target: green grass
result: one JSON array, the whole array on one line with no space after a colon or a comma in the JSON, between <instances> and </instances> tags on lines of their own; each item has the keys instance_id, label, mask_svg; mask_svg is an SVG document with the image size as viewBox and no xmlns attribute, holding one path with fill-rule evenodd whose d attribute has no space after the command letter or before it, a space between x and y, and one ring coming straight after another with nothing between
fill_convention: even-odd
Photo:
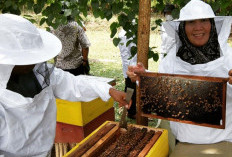
<instances>
[{"instance_id":1,"label":"green grass","mask_svg":"<svg viewBox=\"0 0 232 157\"><path fill-rule=\"evenodd\" d=\"M90 69L90 74L97 76L99 76L113 78L116 80L116 84L115 88L122 91L124 90L124 78L122 72L122 65L121 61L120 52L118 48L113 45L112 38L110 38L110 23L111 21L116 19L113 18L110 22L106 21L107 20L95 19L91 16L86 18L86 20L85 24L87 29L86 33L91 43L91 46L89 52L89 58L91 70ZM161 43L160 36L157 32L151 32L150 39L150 46L152 47L156 47L158 48L154 51L159 51L160 43ZM153 61L151 58L148 63L149 70L153 71L157 71L158 67L158 63ZM119 108L117 103L114 104L115 110L115 117L116 121L119 121L122 110L123 109ZM156 120L150 120L149 123L150 126L155 126L156 124ZM130 123L135 123L135 120L127 119L129 124Z\"/></svg>"}]
</instances>

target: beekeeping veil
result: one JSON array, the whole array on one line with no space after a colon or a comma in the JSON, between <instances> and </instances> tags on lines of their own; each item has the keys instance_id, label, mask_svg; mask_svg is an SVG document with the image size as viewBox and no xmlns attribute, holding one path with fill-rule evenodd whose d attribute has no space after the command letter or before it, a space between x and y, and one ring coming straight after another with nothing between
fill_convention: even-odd
<instances>
[{"instance_id":1,"label":"beekeeping veil","mask_svg":"<svg viewBox=\"0 0 232 157\"><path fill-rule=\"evenodd\" d=\"M178 30L180 22L185 21L189 21L199 19L212 19L215 21L217 36L218 34L218 40L220 47L220 56L224 55L223 53L229 52L227 50L227 42L230 32L230 27L231 20L232 20L230 16L215 16L215 15L210 5L200 0L192 0L188 3L181 9L179 19L171 21L165 22L163 24L164 29L167 34L169 41L166 45L166 50L168 55L173 55L173 57L177 55L176 54L181 46L182 46L182 42L181 42L178 34L180 30Z\"/></svg>"},{"instance_id":2,"label":"beekeeping veil","mask_svg":"<svg viewBox=\"0 0 232 157\"><path fill-rule=\"evenodd\" d=\"M62 47L60 40L52 34L44 30L35 27L31 22L20 16L15 15L11 14L1 14L0 17L0 77L0 87L5 89L13 68L16 65L25 65L38 64L35 70L44 77L44 83L48 85L49 83L49 77L51 73L53 68L47 65L46 61L51 59L57 55L60 51Z\"/></svg>"}]
</instances>

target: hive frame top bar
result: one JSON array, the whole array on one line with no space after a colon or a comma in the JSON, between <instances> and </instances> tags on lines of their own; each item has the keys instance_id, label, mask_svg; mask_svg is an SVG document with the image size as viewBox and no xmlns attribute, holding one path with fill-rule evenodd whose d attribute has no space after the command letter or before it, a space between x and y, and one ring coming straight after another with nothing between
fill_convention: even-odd
<instances>
[{"instance_id":1,"label":"hive frame top bar","mask_svg":"<svg viewBox=\"0 0 232 157\"><path fill-rule=\"evenodd\" d=\"M228 78L221 77L217 77L203 76L192 75L176 74L161 73L151 72L134 72L139 76L150 76L157 77L162 76L175 77L179 77L189 79L198 80L202 80L216 82L227 82L228 80Z\"/></svg>"},{"instance_id":2,"label":"hive frame top bar","mask_svg":"<svg viewBox=\"0 0 232 157\"><path fill-rule=\"evenodd\" d=\"M155 118L168 120L173 121L190 124L203 126L215 128L224 129L225 128L225 124L226 118L225 120L226 102L226 89L228 78L216 77L201 76L187 75L174 74L160 73L147 72L143 72L141 73L136 73L139 77L139 90L138 94L139 98L139 105L138 112L139 116L141 116L151 118ZM146 104L141 99L141 93L143 92L143 97L147 95L148 95L149 98L149 94L146 94L144 94L144 92L146 93L146 89L144 89L144 87L141 88L143 85L143 81L141 79L151 78L151 80L154 76L154 79L158 77L162 79L163 78L167 78L181 80L186 80L194 82L206 82L207 84L211 84L213 85L219 83L219 87L222 92L219 97L221 98L221 111L222 109L221 115L221 119L220 124L213 124L206 122L197 122L192 120L184 119L180 119L173 117L169 117L161 116L155 112L151 113L147 113L142 110L142 105ZM146 85L155 87L154 83L152 86L152 80L150 84L149 83ZM150 90L154 90L150 87L149 92L153 92ZM168 93L167 97L171 96ZM154 100L154 99L155 98L151 99ZM153 89L156 90L158 89Z\"/></svg>"}]
</instances>

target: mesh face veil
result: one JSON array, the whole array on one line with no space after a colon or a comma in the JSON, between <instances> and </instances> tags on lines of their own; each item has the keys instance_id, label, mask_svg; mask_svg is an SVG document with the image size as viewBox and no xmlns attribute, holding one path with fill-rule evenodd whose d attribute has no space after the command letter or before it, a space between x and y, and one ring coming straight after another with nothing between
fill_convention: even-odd
<instances>
[{"instance_id":1,"label":"mesh face veil","mask_svg":"<svg viewBox=\"0 0 232 157\"><path fill-rule=\"evenodd\" d=\"M46 62L44 62L39 64L35 67L34 71L35 69L35 72L39 74L42 81L40 83L42 87L42 89L43 89L49 86L50 84L50 79L51 75L54 70L55 66L55 63L51 64Z\"/></svg>"}]
</instances>

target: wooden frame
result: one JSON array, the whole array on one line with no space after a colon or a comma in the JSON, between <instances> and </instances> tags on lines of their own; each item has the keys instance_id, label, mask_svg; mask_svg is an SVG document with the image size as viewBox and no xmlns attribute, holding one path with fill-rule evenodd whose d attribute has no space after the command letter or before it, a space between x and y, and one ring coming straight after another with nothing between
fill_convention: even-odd
<instances>
[{"instance_id":1,"label":"wooden frame","mask_svg":"<svg viewBox=\"0 0 232 157\"><path fill-rule=\"evenodd\" d=\"M80 143L67 154L64 156L68 157L72 157L79 156L87 157L95 156L101 152L103 148L104 148L112 143L112 141L116 139L121 133L126 132L126 130L122 128L119 127L119 123L110 121L104 123L101 127L94 131L90 136ZM138 155L140 157L144 157L148 155L149 153L154 155L154 154L158 153L156 152L151 153L150 150L154 151L159 148L164 147L164 152L159 152L162 153L158 155L164 156L166 157L168 154L167 134L167 131L163 129L153 128L142 126L131 124L129 124L128 127L132 127L140 129L146 128L149 131L154 131L155 133L151 138L151 139ZM161 146L160 140L163 142L166 144L162 145Z\"/></svg>"},{"instance_id":2,"label":"wooden frame","mask_svg":"<svg viewBox=\"0 0 232 157\"><path fill-rule=\"evenodd\" d=\"M227 78L211 77L200 76L184 75L169 74L159 73L152 73L139 73L139 91L138 95L139 99L139 105L154 104L154 110L158 112L152 114L141 111L139 116L150 118L166 119L167 120L203 126L224 129L225 127L225 122L226 100L226 94ZM214 117L209 118L210 122L206 120L202 119L200 122L191 118L191 120L188 115L193 115L191 111L193 108L205 112L194 114L199 116L208 117L204 115L213 115ZM180 86L182 82L181 91L176 91L175 86ZM220 116L217 123L214 123L214 120ZM186 99L189 103L186 108ZM186 82L191 83L190 85L187 85L186 86ZM168 108L174 109L171 112ZM188 89L191 86L195 88ZM157 100L157 103L154 103L154 100ZM159 84L155 83L159 80ZM214 98L218 101L213 101ZM177 113L178 110L179 114L172 114ZM206 104L209 109L207 110ZM178 81L178 83L172 81ZM166 87L164 83L168 85ZM146 96L146 102L144 101ZM211 118L215 118L211 121ZM149 96L152 97L154 98L149 98ZM149 79L151 81L146 81ZM165 99L165 101L161 101ZM188 96L191 95L191 97ZM197 119L197 117L194 118Z\"/></svg>"}]
</instances>

